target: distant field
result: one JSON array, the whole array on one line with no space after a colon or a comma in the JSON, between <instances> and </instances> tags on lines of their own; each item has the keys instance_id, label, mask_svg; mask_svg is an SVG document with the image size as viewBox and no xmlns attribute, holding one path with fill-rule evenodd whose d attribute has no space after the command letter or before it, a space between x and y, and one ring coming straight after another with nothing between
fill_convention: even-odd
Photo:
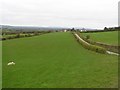
<instances>
[{"instance_id":1,"label":"distant field","mask_svg":"<svg viewBox=\"0 0 120 90\"><path fill-rule=\"evenodd\" d=\"M47 34L39 36L27 38L14 39L10 40L3 41L3 88L14 88L12 87L18 88L22 87L23 88L32 88L30 87L37 88L45 88L43 87L50 88L78 88L76 87L85 88L98 88L113 87L117 87L118 85L118 58L117 56L107 55L97 53L84 49L75 39L71 33L49 33L51 34ZM8 61L9 61L12 60L17 64L14 66L7 66Z\"/></svg>"},{"instance_id":2,"label":"distant field","mask_svg":"<svg viewBox=\"0 0 120 90\"><path fill-rule=\"evenodd\" d=\"M89 35L90 35L90 39L96 41L105 43L114 45L118 45L118 31L114 31L112 32L106 32L92 33L83 33L83 35L86 35L84 36Z\"/></svg>"}]
</instances>

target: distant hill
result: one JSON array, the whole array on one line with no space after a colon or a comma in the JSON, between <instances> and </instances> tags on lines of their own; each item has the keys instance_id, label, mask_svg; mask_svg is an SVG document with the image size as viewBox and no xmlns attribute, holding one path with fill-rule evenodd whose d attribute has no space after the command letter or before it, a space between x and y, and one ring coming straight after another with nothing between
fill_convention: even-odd
<instances>
[{"instance_id":1,"label":"distant hill","mask_svg":"<svg viewBox=\"0 0 120 90\"><path fill-rule=\"evenodd\" d=\"M41 27L27 26L14 26L4 25L0 25L0 29L4 30L8 29L9 30L24 30L25 32L25 30L29 31L33 30L31 31L36 30L61 30L68 29L70 28L58 27Z\"/></svg>"},{"instance_id":2,"label":"distant hill","mask_svg":"<svg viewBox=\"0 0 120 90\"><path fill-rule=\"evenodd\" d=\"M67 27L43 27L29 26L16 26L4 25L0 25L0 29L4 30L8 29L6 30L19 30L26 31L24 30L29 31L33 30L31 31L36 30L41 30L39 31L46 30L58 30L59 31L60 30L71 29L73 28ZM97 29L86 28L76 27L74 28L77 30L81 30L92 31L96 31Z\"/></svg>"}]
</instances>

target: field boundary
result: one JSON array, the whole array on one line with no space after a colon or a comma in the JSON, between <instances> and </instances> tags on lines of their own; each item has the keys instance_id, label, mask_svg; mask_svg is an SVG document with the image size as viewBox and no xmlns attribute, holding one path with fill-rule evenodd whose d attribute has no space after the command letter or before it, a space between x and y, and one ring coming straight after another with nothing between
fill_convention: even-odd
<instances>
[{"instance_id":1,"label":"field boundary","mask_svg":"<svg viewBox=\"0 0 120 90\"><path fill-rule=\"evenodd\" d=\"M87 39L83 36L79 33L81 32L77 32L78 35L84 40L89 43L93 45L96 45L104 48L109 51L120 54L120 46L118 45L119 46L115 45L112 45L100 42L92 41L94 40Z\"/></svg>"},{"instance_id":2,"label":"field boundary","mask_svg":"<svg viewBox=\"0 0 120 90\"><path fill-rule=\"evenodd\" d=\"M108 51L106 48L95 45L93 45L90 43L81 38L77 33L73 33L73 35L77 38L77 42L78 40L82 45L83 46L88 49L96 52L106 54L117 55L118 57L119 54L114 52ZM87 46L85 46L86 43ZM83 43L85 44L82 44Z\"/></svg>"},{"instance_id":3,"label":"field boundary","mask_svg":"<svg viewBox=\"0 0 120 90\"><path fill-rule=\"evenodd\" d=\"M110 45L99 42L94 42L94 45L97 45L105 48L109 51L113 52L118 53L120 54L120 46Z\"/></svg>"},{"instance_id":4,"label":"field boundary","mask_svg":"<svg viewBox=\"0 0 120 90\"><path fill-rule=\"evenodd\" d=\"M38 36L50 33L52 32L45 32L47 33L42 33L30 35L30 34L23 35L17 34L14 36L2 37L0 37L0 41L3 41L13 39L24 38L31 37Z\"/></svg>"},{"instance_id":5,"label":"field boundary","mask_svg":"<svg viewBox=\"0 0 120 90\"><path fill-rule=\"evenodd\" d=\"M99 53L106 54L106 49L102 47L94 45L91 44L82 39L78 34L74 32L73 34L74 36L81 45L85 48L89 50L94 51Z\"/></svg>"}]
</instances>

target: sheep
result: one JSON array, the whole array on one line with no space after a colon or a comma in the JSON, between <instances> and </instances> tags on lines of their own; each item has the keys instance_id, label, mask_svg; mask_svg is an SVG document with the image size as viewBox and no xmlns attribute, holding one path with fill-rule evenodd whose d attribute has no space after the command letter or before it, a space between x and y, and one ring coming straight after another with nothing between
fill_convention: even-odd
<instances>
[{"instance_id":1,"label":"sheep","mask_svg":"<svg viewBox=\"0 0 120 90\"><path fill-rule=\"evenodd\" d=\"M13 62L10 62L6 65L10 66L8 65L14 65L16 64L12 61Z\"/></svg>"}]
</instances>

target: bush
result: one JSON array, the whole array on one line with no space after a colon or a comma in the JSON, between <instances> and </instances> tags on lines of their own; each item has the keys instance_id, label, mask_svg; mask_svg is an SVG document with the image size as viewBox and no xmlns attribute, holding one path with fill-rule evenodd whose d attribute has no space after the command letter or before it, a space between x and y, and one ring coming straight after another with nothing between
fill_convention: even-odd
<instances>
[{"instance_id":1,"label":"bush","mask_svg":"<svg viewBox=\"0 0 120 90\"><path fill-rule=\"evenodd\" d=\"M32 35L30 34L28 34L27 37L32 37Z\"/></svg>"},{"instance_id":2,"label":"bush","mask_svg":"<svg viewBox=\"0 0 120 90\"><path fill-rule=\"evenodd\" d=\"M2 40L6 40L5 36L4 38L3 36Z\"/></svg>"},{"instance_id":3,"label":"bush","mask_svg":"<svg viewBox=\"0 0 120 90\"><path fill-rule=\"evenodd\" d=\"M9 36L9 37L6 38L8 39L13 39L14 37L13 36Z\"/></svg>"},{"instance_id":4,"label":"bush","mask_svg":"<svg viewBox=\"0 0 120 90\"><path fill-rule=\"evenodd\" d=\"M86 38L87 40L90 39L90 35L87 35Z\"/></svg>"},{"instance_id":5,"label":"bush","mask_svg":"<svg viewBox=\"0 0 120 90\"><path fill-rule=\"evenodd\" d=\"M39 35L39 32L34 32L35 37L36 36Z\"/></svg>"},{"instance_id":6,"label":"bush","mask_svg":"<svg viewBox=\"0 0 120 90\"><path fill-rule=\"evenodd\" d=\"M16 38L20 38L20 34L18 34L14 37Z\"/></svg>"}]
</instances>

